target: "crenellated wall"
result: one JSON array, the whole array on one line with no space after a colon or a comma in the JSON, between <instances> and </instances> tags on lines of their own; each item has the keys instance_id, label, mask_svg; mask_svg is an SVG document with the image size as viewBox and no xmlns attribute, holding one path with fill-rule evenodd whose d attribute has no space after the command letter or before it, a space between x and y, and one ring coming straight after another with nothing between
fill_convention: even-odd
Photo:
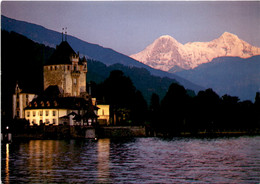
<instances>
[{"instance_id":1,"label":"crenellated wall","mask_svg":"<svg viewBox=\"0 0 260 184\"><path fill-rule=\"evenodd\" d=\"M81 64L77 67L73 67L72 65L66 64L67 65L64 64L60 65L50 65L44 66L44 91L49 86L53 85L57 85L61 90L64 94L64 96L79 96L81 92L86 92L86 75L87 71Z\"/></svg>"}]
</instances>

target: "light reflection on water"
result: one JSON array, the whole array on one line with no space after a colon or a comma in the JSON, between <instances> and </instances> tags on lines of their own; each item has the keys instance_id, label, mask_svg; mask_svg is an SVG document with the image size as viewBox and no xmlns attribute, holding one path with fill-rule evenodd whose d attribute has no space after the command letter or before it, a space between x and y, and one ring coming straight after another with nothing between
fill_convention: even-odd
<instances>
[{"instance_id":1,"label":"light reflection on water","mask_svg":"<svg viewBox=\"0 0 260 184\"><path fill-rule=\"evenodd\" d=\"M88 140L33 140L26 142L7 144L2 144L2 168L1 170L3 183L20 183L24 182L29 183L101 183L192 183L260 183L260 136L256 137L221 138L215 139L198 139L178 138L174 139L144 138L137 138L120 140L118 139L99 139L98 141Z\"/></svg>"},{"instance_id":2,"label":"light reflection on water","mask_svg":"<svg viewBox=\"0 0 260 184\"><path fill-rule=\"evenodd\" d=\"M6 174L5 181L6 183L9 184L9 145L7 142L6 147L6 160L5 164L6 162L5 169L5 176Z\"/></svg>"}]
</instances>

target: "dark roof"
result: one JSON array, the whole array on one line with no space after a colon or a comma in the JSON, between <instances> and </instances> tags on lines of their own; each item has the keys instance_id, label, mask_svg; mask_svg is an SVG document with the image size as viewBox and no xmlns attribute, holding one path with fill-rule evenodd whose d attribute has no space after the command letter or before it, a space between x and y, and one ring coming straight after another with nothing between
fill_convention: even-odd
<instances>
[{"instance_id":1,"label":"dark roof","mask_svg":"<svg viewBox=\"0 0 260 184\"><path fill-rule=\"evenodd\" d=\"M70 58L72 55L76 55L75 51L73 50L67 41L62 41L59 46L57 46L56 50L54 52L51 56L49 60L47 61L46 65L63 64L71 64L71 62Z\"/></svg>"},{"instance_id":2,"label":"dark roof","mask_svg":"<svg viewBox=\"0 0 260 184\"><path fill-rule=\"evenodd\" d=\"M73 110L82 109L88 109L90 104L90 102L80 97L65 97L49 98L45 96L40 96L35 99L33 99L25 109L75 109Z\"/></svg>"},{"instance_id":3,"label":"dark roof","mask_svg":"<svg viewBox=\"0 0 260 184\"><path fill-rule=\"evenodd\" d=\"M83 61L84 62L88 63L87 62L85 55L83 58L79 58L79 63L77 64L82 65L83 65Z\"/></svg>"},{"instance_id":4,"label":"dark roof","mask_svg":"<svg viewBox=\"0 0 260 184\"><path fill-rule=\"evenodd\" d=\"M56 86L50 86L41 94L36 98L32 100L26 108L27 109L62 109L60 108L67 109L84 109L88 108L89 104L91 104L91 101L81 97L61 97L61 94L59 89L58 86L54 85Z\"/></svg>"}]
</instances>

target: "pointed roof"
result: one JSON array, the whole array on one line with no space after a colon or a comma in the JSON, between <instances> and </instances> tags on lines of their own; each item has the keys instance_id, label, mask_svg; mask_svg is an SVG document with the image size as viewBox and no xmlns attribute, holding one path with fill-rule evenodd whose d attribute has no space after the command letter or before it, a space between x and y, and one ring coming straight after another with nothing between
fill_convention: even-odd
<instances>
[{"instance_id":1,"label":"pointed roof","mask_svg":"<svg viewBox=\"0 0 260 184\"><path fill-rule=\"evenodd\" d=\"M74 50L72 48L67 41L62 41L59 46L57 46L56 50L54 52L51 56L49 60L47 61L46 65L65 64L71 64L70 56L71 58L71 56L76 54Z\"/></svg>"}]
</instances>

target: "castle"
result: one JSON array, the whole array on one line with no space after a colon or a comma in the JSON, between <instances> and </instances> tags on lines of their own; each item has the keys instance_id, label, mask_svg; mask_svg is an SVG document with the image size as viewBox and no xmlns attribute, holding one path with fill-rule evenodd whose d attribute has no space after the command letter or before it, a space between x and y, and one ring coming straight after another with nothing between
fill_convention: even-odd
<instances>
[{"instance_id":1,"label":"castle","mask_svg":"<svg viewBox=\"0 0 260 184\"><path fill-rule=\"evenodd\" d=\"M34 94L24 93L19 87L17 83L15 93L13 96L13 118L24 118L29 121L31 126L36 125L58 125L65 124L73 126L74 125L90 125L97 124L99 119L100 124L109 125L109 105L97 105L95 97L94 99L87 93L86 88L87 61L85 57L81 58L79 57L79 53L75 53L67 41L62 41L44 66L44 92L38 96Z\"/></svg>"},{"instance_id":2,"label":"castle","mask_svg":"<svg viewBox=\"0 0 260 184\"><path fill-rule=\"evenodd\" d=\"M79 54L76 54L70 46L67 41L63 41L57 48L44 67L44 90L46 90L49 86L53 85L57 85L61 91L64 96L79 96L83 93L86 93L86 81L87 65L87 61L85 57L82 59L79 58Z\"/></svg>"}]
</instances>

